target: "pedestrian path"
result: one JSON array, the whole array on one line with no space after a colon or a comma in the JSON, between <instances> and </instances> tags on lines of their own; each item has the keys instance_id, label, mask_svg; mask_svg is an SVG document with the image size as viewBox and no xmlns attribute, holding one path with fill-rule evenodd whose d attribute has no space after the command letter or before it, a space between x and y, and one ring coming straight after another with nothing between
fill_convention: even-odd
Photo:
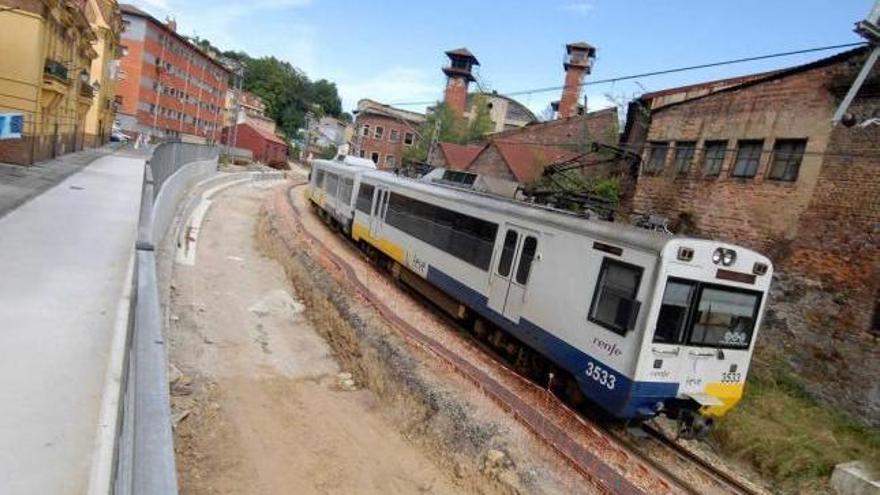
<instances>
[{"instance_id":1,"label":"pedestrian path","mask_svg":"<svg viewBox=\"0 0 880 495\"><path fill-rule=\"evenodd\" d=\"M66 154L58 158L28 166L0 163L0 217L85 167L98 158L109 155L123 146L119 143L111 143L102 147L89 149L78 152Z\"/></svg>"},{"instance_id":2,"label":"pedestrian path","mask_svg":"<svg viewBox=\"0 0 880 495\"><path fill-rule=\"evenodd\" d=\"M30 494L80 494L86 492L96 444L99 414L113 335L121 325L125 327L123 295L136 235L144 159L116 154L102 157L0 217L0 493L7 495Z\"/></svg>"}]
</instances>

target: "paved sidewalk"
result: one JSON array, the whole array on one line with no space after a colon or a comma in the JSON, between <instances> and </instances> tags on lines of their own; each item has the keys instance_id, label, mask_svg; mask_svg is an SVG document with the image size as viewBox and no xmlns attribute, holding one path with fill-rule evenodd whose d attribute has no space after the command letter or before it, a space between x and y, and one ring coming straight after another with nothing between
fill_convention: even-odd
<instances>
[{"instance_id":1,"label":"paved sidewalk","mask_svg":"<svg viewBox=\"0 0 880 495\"><path fill-rule=\"evenodd\" d=\"M136 234L144 160L121 153L102 157L0 217L0 401L0 493L7 495L30 494L81 494L86 491L98 432L98 419L112 339L120 325L117 319L131 256ZM58 171L72 165L49 163L44 168ZM40 190L41 180L31 179L31 191ZM0 189L0 199L7 194Z\"/></svg>"},{"instance_id":2,"label":"paved sidewalk","mask_svg":"<svg viewBox=\"0 0 880 495\"><path fill-rule=\"evenodd\" d=\"M111 143L99 148L90 149L64 155L56 159L38 163L31 166L25 166L0 163L0 218L10 211L62 181L67 177L77 172L98 158L108 155L121 148L121 143Z\"/></svg>"}]
</instances>

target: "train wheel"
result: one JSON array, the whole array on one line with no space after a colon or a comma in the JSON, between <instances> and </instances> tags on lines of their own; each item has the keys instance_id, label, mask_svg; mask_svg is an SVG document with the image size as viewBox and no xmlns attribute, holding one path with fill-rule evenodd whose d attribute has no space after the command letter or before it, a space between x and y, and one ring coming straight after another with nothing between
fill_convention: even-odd
<instances>
[{"instance_id":1,"label":"train wheel","mask_svg":"<svg viewBox=\"0 0 880 495\"><path fill-rule=\"evenodd\" d=\"M489 325L484 319L477 317L474 322L473 327L473 332L476 337L480 340L485 342L489 332Z\"/></svg>"},{"instance_id":2,"label":"train wheel","mask_svg":"<svg viewBox=\"0 0 880 495\"><path fill-rule=\"evenodd\" d=\"M564 392L566 401L567 400L572 404L576 406L580 406L584 401L584 396L580 389L580 387L576 380L572 377L568 377L566 381Z\"/></svg>"}]
</instances>

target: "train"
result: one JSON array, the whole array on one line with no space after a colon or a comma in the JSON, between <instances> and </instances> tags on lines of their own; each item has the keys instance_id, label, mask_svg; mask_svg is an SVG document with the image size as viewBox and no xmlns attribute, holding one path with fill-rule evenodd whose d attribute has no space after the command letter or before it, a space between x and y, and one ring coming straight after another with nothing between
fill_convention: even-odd
<instances>
[{"instance_id":1,"label":"train","mask_svg":"<svg viewBox=\"0 0 880 495\"><path fill-rule=\"evenodd\" d=\"M391 273L463 323L478 337L507 358L525 374L577 404L596 404L606 416L633 423L664 415L678 422L681 436L692 438L706 435L715 419L725 414L740 401L771 284L773 265L767 257L744 247L708 239L671 235L457 187L399 176L395 173L349 165L339 161L317 160L311 164L307 197L318 213L378 261L390 267Z\"/></svg>"}]
</instances>

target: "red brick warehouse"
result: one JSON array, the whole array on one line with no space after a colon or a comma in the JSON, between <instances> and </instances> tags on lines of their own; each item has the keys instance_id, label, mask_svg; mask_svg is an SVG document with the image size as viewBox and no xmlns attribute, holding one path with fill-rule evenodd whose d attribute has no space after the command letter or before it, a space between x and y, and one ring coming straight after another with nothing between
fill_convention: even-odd
<instances>
[{"instance_id":1,"label":"red brick warehouse","mask_svg":"<svg viewBox=\"0 0 880 495\"><path fill-rule=\"evenodd\" d=\"M214 142L219 140L224 118L226 92L230 75L230 70L177 33L175 22L162 23L147 13L131 5L121 5L125 27L122 37L123 52L121 81L117 98L120 105L119 118L123 130L133 134L145 134L162 139L178 139L190 142Z\"/></svg>"},{"instance_id":2,"label":"red brick warehouse","mask_svg":"<svg viewBox=\"0 0 880 495\"><path fill-rule=\"evenodd\" d=\"M413 146L418 138L418 129L425 121L425 115L396 108L370 100L365 99L358 102L358 108L356 112L355 133L353 140L353 154L370 159L381 169L393 169L401 165L404 153L409 147Z\"/></svg>"},{"instance_id":3,"label":"red brick warehouse","mask_svg":"<svg viewBox=\"0 0 880 495\"><path fill-rule=\"evenodd\" d=\"M222 142L227 145L231 140L234 133L236 147L252 151L254 160L274 166L280 166L287 169L288 145L283 139L266 129L248 122L244 122L232 127L223 128Z\"/></svg>"}]
</instances>

